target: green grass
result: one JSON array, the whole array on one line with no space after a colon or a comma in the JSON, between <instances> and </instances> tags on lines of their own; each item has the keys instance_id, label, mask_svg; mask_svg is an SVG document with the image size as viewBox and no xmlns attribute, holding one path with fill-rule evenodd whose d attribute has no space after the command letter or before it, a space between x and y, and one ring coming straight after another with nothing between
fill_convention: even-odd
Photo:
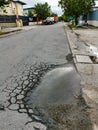
<instances>
[{"instance_id":1,"label":"green grass","mask_svg":"<svg viewBox=\"0 0 98 130\"><path fill-rule=\"evenodd\" d=\"M68 23L68 27L71 29L87 29L89 27L87 26L80 26L74 25L70 23Z\"/></svg>"},{"instance_id":2,"label":"green grass","mask_svg":"<svg viewBox=\"0 0 98 130\"><path fill-rule=\"evenodd\" d=\"M70 23L68 23L68 27L71 29L75 28L76 30L77 26Z\"/></svg>"},{"instance_id":3,"label":"green grass","mask_svg":"<svg viewBox=\"0 0 98 130\"><path fill-rule=\"evenodd\" d=\"M98 27L96 27L91 25L85 26L77 26L70 23L68 23L68 27L71 29L98 29Z\"/></svg>"},{"instance_id":4,"label":"green grass","mask_svg":"<svg viewBox=\"0 0 98 130\"><path fill-rule=\"evenodd\" d=\"M93 29L98 29L98 27L92 25L88 25L88 28Z\"/></svg>"},{"instance_id":5,"label":"green grass","mask_svg":"<svg viewBox=\"0 0 98 130\"><path fill-rule=\"evenodd\" d=\"M8 34L8 32L1 32L0 30L0 35Z\"/></svg>"}]
</instances>

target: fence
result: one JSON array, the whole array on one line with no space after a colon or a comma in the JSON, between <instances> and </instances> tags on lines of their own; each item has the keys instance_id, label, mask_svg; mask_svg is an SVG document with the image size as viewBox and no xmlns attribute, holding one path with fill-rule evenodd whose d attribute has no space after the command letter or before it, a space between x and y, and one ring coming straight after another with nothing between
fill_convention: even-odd
<instances>
[{"instance_id":1,"label":"fence","mask_svg":"<svg viewBox=\"0 0 98 130\"><path fill-rule=\"evenodd\" d=\"M88 20L88 24L95 26L97 26L98 28L98 9L96 10L95 10L89 13L87 18Z\"/></svg>"},{"instance_id":2,"label":"fence","mask_svg":"<svg viewBox=\"0 0 98 130\"><path fill-rule=\"evenodd\" d=\"M9 16L6 15L2 16L0 14L0 24L7 25L7 23L11 25L14 24L16 24L16 15L12 16L13 15ZM18 16L18 19L21 19L23 23L23 26L25 26L29 25L29 18L26 16Z\"/></svg>"}]
</instances>

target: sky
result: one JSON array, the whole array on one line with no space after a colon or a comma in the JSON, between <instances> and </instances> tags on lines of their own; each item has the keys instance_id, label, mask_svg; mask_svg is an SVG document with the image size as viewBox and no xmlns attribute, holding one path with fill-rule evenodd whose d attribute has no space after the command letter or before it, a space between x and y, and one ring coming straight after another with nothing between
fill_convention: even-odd
<instances>
[{"instance_id":1,"label":"sky","mask_svg":"<svg viewBox=\"0 0 98 130\"><path fill-rule=\"evenodd\" d=\"M58 0L20 0L26 3L27 5L24 6L24 8L29 7L34 7L35 4L39 3L43 3L47 2L51 7L51 10L59 15L62 15L62 11L60 7L58 7Z\"/></svg>"}]
</instances>

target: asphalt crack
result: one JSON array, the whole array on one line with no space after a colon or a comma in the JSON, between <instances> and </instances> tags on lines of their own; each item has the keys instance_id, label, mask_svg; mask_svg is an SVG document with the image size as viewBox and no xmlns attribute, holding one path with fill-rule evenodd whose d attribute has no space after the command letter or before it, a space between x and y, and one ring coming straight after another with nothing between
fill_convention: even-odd
<instances>
[{"instance_id":1,"label":"asphalt crack","mask_svg":"<svg viewBox=\"0 0 98 130\"><path fill-rule=\"evenodd\" d=\"M8 93L8 97L6 108L12 111L16 111L21 114L25 113L26 114L27 114L30 119L24 124L26 125L31 124L34 122L42 124L44 126L45 126L43 130L46 130L46 126L47 128L47 130L55 130L55 129L60 130L77 130L78 127L78 130L92 130L92 125L89 118L89 117L90 116L85 114L86 109L87 111L85 103L82 99L82 97L78 96L77 101L78 102L74 105L75 104L69 104L57 106L53 106L48 108L49 116L45 115L36 107L34 109L29 105L30 101L29 96L30 98L31 93L38 87L42 80L44 75L49 71L58 67L60 67L64 65L60 65L45 63L39 63L41 64L36 64L29 67L23 72L19 74L20 75L13 78L9 81L12 82L8 85L6 87L3 91ZM34 126L32 127L36 130L42 130L40 127ZM70 58L70 55L68 55L68 58ZM4 108L2 107L2 109L6 109Z\"/></svg>"},{"instance_id":2,"label":"asphalt crack","mask_svg":"<svg viewBox=\"0 0 98 130\"><path fill-rule=\"evenodd\" d=\"M29 97L31 93L31 91L35 89L39 84L40 83L42 78L45 74L45 73L58 66L58 65L44 63L40 63L38 66L37 64L32 66L27 70L23 72L22 73L18 78L20 79L17 79L17 77L13 80L12 78L12 86L8 87L7 87L2 91L9 93L8 96L8 102L6 108L7 108L12 111L16 111L22 114L22 113L26 113L31 119L31 121L26 122L26 126L29 123L35 122L39 122L43 124L45 123L39 118L38 119L38 115L37 115L33 112L32 108L30 108L27 104L28 101L30 100L25 97Z\"/></svg>"}]
</instances>

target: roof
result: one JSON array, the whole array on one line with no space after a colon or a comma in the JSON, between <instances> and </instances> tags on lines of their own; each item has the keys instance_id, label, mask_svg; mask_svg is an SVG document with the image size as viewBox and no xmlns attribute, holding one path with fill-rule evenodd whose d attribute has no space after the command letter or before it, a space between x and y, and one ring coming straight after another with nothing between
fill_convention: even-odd
<instances>
[{"instance_id":1,"label":"roof","mask_svg":"<svg viewBox=\"0 0 98 130\"><path fill-rule=\"evenodd\" d=\"M19 0L15 0L12 2L23 4L21 5L25 5L27 4Z\"/></svg>"},{"instance_id":2,"label":"roof","mask_svg":"<svg viewBox=\"0 0 98 130\"><path fill-rule=\"evenodd\" d=\"M22 9L24 10L35 9L33 8L35 7L29 7L27 8Z\"/></svg>"}]
</instances>

